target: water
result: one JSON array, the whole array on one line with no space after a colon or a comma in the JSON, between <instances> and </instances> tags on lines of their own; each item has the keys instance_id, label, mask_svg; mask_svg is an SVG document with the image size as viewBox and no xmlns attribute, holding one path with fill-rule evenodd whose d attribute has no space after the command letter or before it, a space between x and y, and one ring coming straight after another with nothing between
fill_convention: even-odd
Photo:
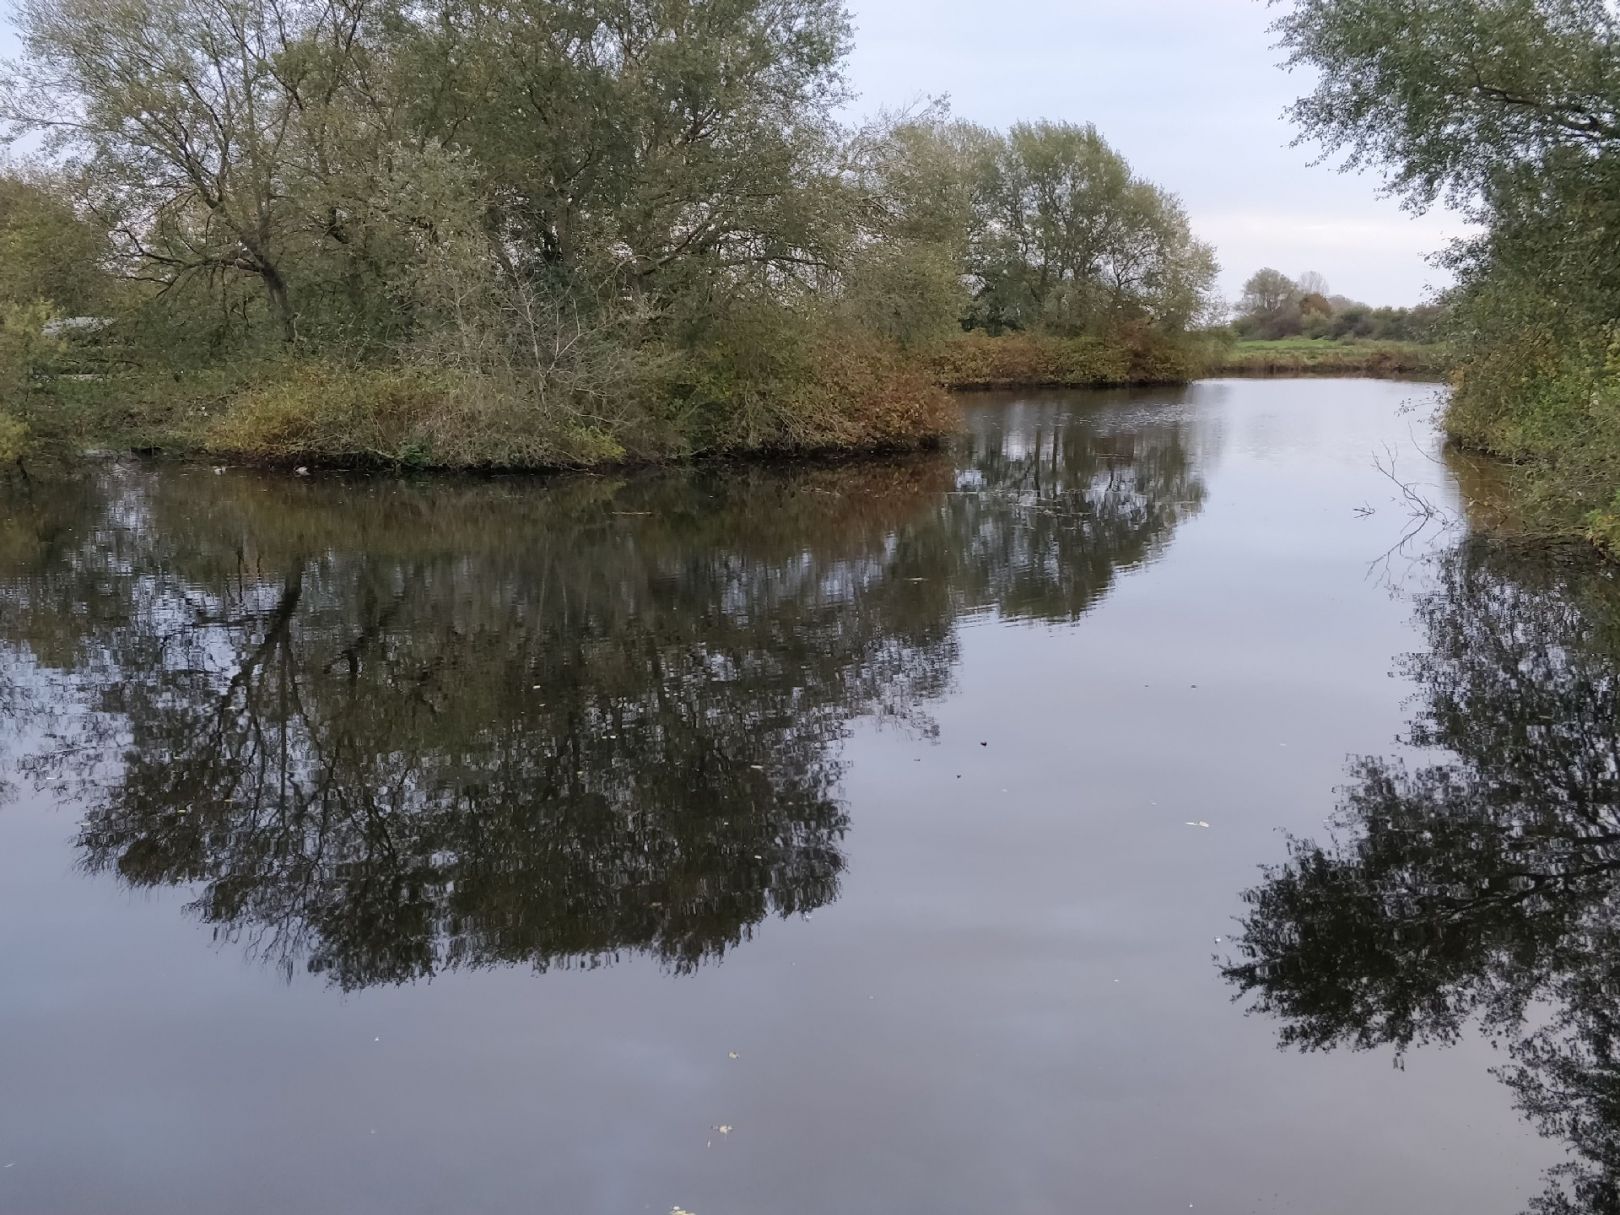
<instances>
[{"instance_id":1,"label":"water","mask_svg":"<svg viewBox=\"0 0 1620 1215\"><path fill-rule=\"evenodd\" d=\"M1520 1212L1558 1185L1578 1210L1605 1210L1620 1131L1613 936L1620 592L1606 570L1510 552L1414 513L1379 461L1445 513L1469 496L1432 452L1425 386L1350 382L1211 382L1186 391L969 397L956 451L813 468L731 467L547 482L289 478L197 468L127 467L7 491L0 501L0 1212L734 1212Z\"/></svg>"}]
</instances>

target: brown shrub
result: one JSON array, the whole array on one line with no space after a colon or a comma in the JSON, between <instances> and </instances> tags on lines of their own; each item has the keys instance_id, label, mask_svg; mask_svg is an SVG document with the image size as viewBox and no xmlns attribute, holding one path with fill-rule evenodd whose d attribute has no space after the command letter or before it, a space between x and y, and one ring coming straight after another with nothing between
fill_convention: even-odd
<instances>
[{"instance_id":1,"label":"brown shrub","mask_svg":"<svg viewBox=\"0 0 1620 1215\"><path fill-rule=\"evenodd\" d=\"M994 336L980 332L968 333L939 344L929 354L930 365L940 382L955 389L1006 387L1100 387L1156 383L1184 383L1198 374L1197 360L1183 344L1145 330L1107 339L1095 337L1062 337L1048 334L1016 333Z\"/></svg>"}]
</instances>

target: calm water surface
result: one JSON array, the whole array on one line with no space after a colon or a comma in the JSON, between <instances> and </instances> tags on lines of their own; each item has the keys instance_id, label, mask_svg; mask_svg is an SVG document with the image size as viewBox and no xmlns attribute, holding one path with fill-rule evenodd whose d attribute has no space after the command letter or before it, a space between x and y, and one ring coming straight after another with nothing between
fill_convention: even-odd
<instances>
[{"instance_id":1,"label":"calm water surface","mask_svg":"<svg viewBox=\"0 0 1620 1215\"><path fill-rule=\"evenodd\" d=\"M0 1212L693 1212L697 1215L893 1215L898 1212L1312 1213L1614 1211L1620 1174L1620 589L1605 569L1517 554L1412 515L1375 455L1445 510L1467 514L1454 473L1430 457L1424 386L1347 382L1211 382L1183 392L967 397L965 437L949 454L820 468L732 468L560 481L408 482L131 466L0 495Z\"/></svg>"}]
</instances>

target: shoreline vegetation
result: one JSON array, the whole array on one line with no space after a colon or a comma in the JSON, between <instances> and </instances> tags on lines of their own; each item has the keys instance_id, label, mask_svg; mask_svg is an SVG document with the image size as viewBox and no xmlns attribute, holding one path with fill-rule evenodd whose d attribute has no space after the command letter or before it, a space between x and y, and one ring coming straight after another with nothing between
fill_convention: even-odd
<instances>
[{"instance_id":1,"label":"shoreline vegetation","mask_svg":"<svg viewBox=\"0 0 1620 1215\"><path fill-rule=\"evenodd\" d=\"M484 448L464 446L471 422L445 416L454 409L452 385L428 372L352 367L286 358L177 372L95 371L95 354L81 350L53 380L38 383L26 452L46 462L128 455L164 456L274 467L537 471L649 465L705 457L808 457L935 447L957 430L954 392L984 389L1101 388L1184 384L1205 378L1343 376L1438 379L1446 372L1443 348L1415 343L1305 339L1247 341L1138 339L1134 344L1036 334L966 333L900 359L876 343L842 357L879 364L859 368L848 384L817 382L817 391L844 394L815 411L817 428L745 442L716 442L630 451L547 435L484 434ZM886 386L881 401L861 397L863 382L878 374ZM448 424L455 433L436 436Z\"/></svg>"},{"instance_id":2,"label":"shoreline vegetation","mask_svg":"<svg viewBox=\"0 0 1620 1215\"><path fill-rule=\"evenodd\" d=\"M1241 340L1219 352L1207 366L1207 375L1271 377L1358 377L1445 381L1452 369L1452 356L1447 346L1437 343L1398 341L1294 338L1273 340Z\"/></svg>"},{"instance_id":3,"label":"shoreline vegetation","mask_svg":"<svg viewBox=\"0 0 1620 1215\"><path fill-rule=\"evenodd\" d=\"M1516 516L1530 536L1583 536L1611 556L1620 556L1620 276L1615 233L1620 230L1620 10L1596 0L1527 0L1485 4L1366 0L1292 0L1273 25L1290 68L1308 72L1316 84L1291 110L1300 135L1352 169L1381 168L1391 191L1418 213L1443 202L1473 227L1473 234L1452 242L1436 259L1456 280L1447 294L1447 327L1457 368L1443 423L1455 447L1500 459Z\"/></svg>"},{"instance_id":4,"label":"shoreline vegetation","mask_svg":"<svg viewBox=\"0 0 1620 1215\"><path fill-rule=\"evenodd\" d=\"M509 0L493 5L461 0L131 0L112 9L83 0L24 0L15 7L20 56L0 65L0 139L29 141L35 159L0 164L0 463L115 442L275 464L370 464L451 469L594 467L715 455L869 449L935 442L955 428L955 407L926 354L963 330L1057 342L1053 374L1105 381L1186 374L1168 355L1219 318L1214 251L1196 236L1178 196L1138 174L1093 125L1035 120L997 130L956 119L937 101L851 123L845 118L852 25L842 0Z\"/></svg>"},{"instance_id":5,"label":"shoreline vegetation","mask_svg":"<svg viewBox=\"0 0 1620 1215\"><path fill-rule=\"evenodd\" d=\"M938 444L957 427L952 388L1180 384L1207 374L1316 373L1326 357L1230 342L1212 247L1198 238L1177 195L1138 174L1093 125L1035 120L996 130L954 118L940 101L851 123L844 118L852 27L842 0L728 0L646 5L645 0L440 0L404 7L382 0L131 0L111 11L85 0L24 0L15 9L20 56L0 65L0 141L27 140L34 157L0 162L0 467L113 448L270 465L489 470L595 468L713 457L877 450ZM1352 338L1407 315L1288 291L1254 322ZM1333 354L1335 371L1398 374L1408 365L1358 347Z\"/></svg>"},{"instance_id":6,"label":"shoreline vegetation","mask_svg":"<svg viewBox=\"0 0 1620 1215\"><path fill-rule=\"evenodd\" d=\"M32 152L0 163L0 468L111 446L253 463L455 469L586 468L719 456L868 450L938 443L956 426L950 388L1181 383L1208 375L1455 375L1444 424L1453 444L1504 459L1539 528L1580 533L1620 555L1620 279L1613 247L1620 203L1620 17L1610 5L1561 0L1485 5L1402 0L1278 0L1278 44L1316 84L1292 111L1301 134L1353 168L1380 167L1414 210L1448 201L1473 227L1437 257L1457 284L1431 304L1378 309L1332 293L1320 275L1260 270L1246 284L1232 324L1215 292L1218 264L1175 193L1139 175L1093 125L1032 120L997 130L955 118L942 101L848 122L851 20L841 0L513 0L402 5L371 0L24 0L15 7L19 57L0 64L0 142Z\"/></svg>"}]
</instances>

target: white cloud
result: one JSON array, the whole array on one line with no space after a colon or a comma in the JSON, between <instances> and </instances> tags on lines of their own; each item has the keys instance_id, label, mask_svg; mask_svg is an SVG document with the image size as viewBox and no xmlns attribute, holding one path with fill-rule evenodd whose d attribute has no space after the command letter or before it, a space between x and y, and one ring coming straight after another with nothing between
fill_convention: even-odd
<instances>
[{"instance_id":1,"label":"white cloud","mask_svg":"<svg viewBox=\"0 0 1620 1215\"><path fill-rule=\"evenodd\" d=\"M1294 276L1308 269L1323 273L1335 291L1376 304L1415 303L1448 281L1446 274L1429 263L1428 256L1473 230L1449 212L1414 216L1402 212L1386 199L1387 216L1360 212L1320 214L1261 210L1194 214L1193 222L1200 235L1217 246L1223 269L1221 284L1226 297L1234 299L1248 275L1262 266L1272 266Z\"/></svg>"},{"instance_id":2,"label":"white cloud","mask_svg":"<svg viewBox=\"0 0 1620 1215\"><path fill-rule=\"evenodd\" d=\"M1282 112L1310 80L1281 70L1268 26L1272 12L1259 0L1028 0L1011 20L997 20L979 0L851 0L858 30L849 74L863 112L947 92L959 116L1000 127L1025 117L1094 122L1140 172L1183 196L1199 233L1218 246L1224 267L1223 288L1232 294L1253 269L1269 264L1293 272L1318 268L1340 289L1374 303L1415 303L1440 276L1424 260L1459 226L1455 216L1412 218L1380 193L1376 177L1338 174L1331 166L1313 164L1312 149L1292 146L1294 131Z\"/></svg>"}]
</instances>

